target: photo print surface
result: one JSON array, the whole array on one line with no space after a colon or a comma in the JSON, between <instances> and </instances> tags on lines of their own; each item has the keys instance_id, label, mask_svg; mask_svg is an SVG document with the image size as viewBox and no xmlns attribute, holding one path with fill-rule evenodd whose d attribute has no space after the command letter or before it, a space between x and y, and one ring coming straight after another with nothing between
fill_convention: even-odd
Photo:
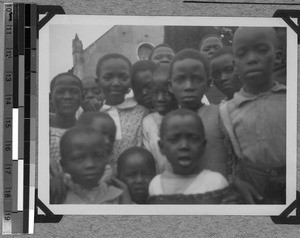
<instances>
[{"instance_id":1,"label":"photo print surface","mask_svg":"<svg viewBox=\"0 0 300 238\"><path fill-rule=\"evenodd\" d=\"M152 17L72 16L55 16L55 17L40 32L39 49L39 198L56 214L127 214L156 215L160 214L261 215L278 215L296 198L296 156L297 36L281 19L251 18Z\"/></svg>"}]
</instances>

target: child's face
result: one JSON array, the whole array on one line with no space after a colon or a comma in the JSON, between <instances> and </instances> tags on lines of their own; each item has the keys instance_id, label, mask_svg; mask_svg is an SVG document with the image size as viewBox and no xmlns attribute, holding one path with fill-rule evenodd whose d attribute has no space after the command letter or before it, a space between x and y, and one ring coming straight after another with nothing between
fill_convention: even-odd
<instances>
[{"instance_id":1,"label":"child's face","mask_svg":"<svg viewBox=\"0 0 300 238\"><path fill-rule=\"evenodd\" d=\"M76 78L70 75L63 75L65 76L61 76L61 78L57 80L51 93L52 97L52 101L55 108L56 112L62 115L71 115L75 114L79 107L81 103L82 97L82 92L78 82Z\"/></svg>"},{"instance_id":2,"label":"child's face","mask_svg":"<svg viewBox=\"0 0 300 238\"><path fill-rule=\"evenodd\" d=\"M103 134L105 143L106 145L108 155L109 154L112 152L114 143L115 141L116 128L113 122L110 120L106 118L102 117L95 117L93 120L91 125L89 125L93 127L98 131L99 131Z\"/></svg>"},{"instance_id":3,"label":"child's face","mask_svg":"<svg viewBox=\"0 0 300 238\"><path fill-rule=\"evenodd\" d=\"M229 54L224 54L212 59L210 63L211 69L211 77L216 87L224 94L229 98L232 98L233 94L238 91L241 87L242 86L242 82L239 78L235 70L233 63L233 55Z\"/></svg>"},{"instance_id":4,"label":"child's face","mask_svg":"<svg viewBox=\"0 0 300 238\"><path fill-rule=\"evenodd\" d=\"M245 83L245 87L249 89L257 90L264 87L272 82L272 73L274 65L275 59L274 39L272 39L272 32L265 28L261 28L257 27L255 28L244 28L238 29L236 33L235 33L233 46L234 54L234 61L237 68L238 73L241 77Z\"/></svg>"},{"instance_id":5,"label":"child's face","mask_svg":"<svg viewBox=\"0 0 300 238\"><path fill-rule=\"evenodd\" d=\"M62 158L62 165L65 171L70 174L74 182L88 188L97 187L98 183L104 172L107 161L107 155L104 141L100 134L95 133L91 135L85 135L79 134L70 139L70 142L67 146L65 158Z\"/></svg>"},{"instance_id":6,"label":"child's face","mask_svg":"<svg viewBox=\"0 0 300 238\"><path fill-rule=\"evenodd\" d=\"M200 172L200 163L201 157L204 152L205 148L205 141L204 134L200 126L198 121L194 117L189 115L183 116L176 115L168 120L165 126L163 129L164 133L159 144L161 152L166 156L171 165L173 169L174 173L184 175L196 173Z\"/></svg>"},{"instance_id":7,"label":"child's face","mask_svg":"<svg viewBox=\"0 0 300 238\"><path fill-rule=\"evenodd\" d=\"M141 105L145 106L147 108L151 108L153 107L151 97L151 86L152 76L152 72L148 70L144 71L137 72L136 77L136 84L135 93L134 91L136 101Z\"/></svg>"},{"instance_id":8,"label":"child's face","mask_svg":"<svg viewBox=\"0 0 300 238\"><path fill-rule=\"evenodd\" d=\"M201 100L208 86L208 80L203 63L195 59L187 58L180 61L176 61L173 66L172 70L171 79L171 90L175 97L178 102L182 108L187 108L193 110L197 110L202 105Z\"/></svg>"},{"instance_id":9,"label":"child's face","mask_svg":"<svg viewBox=\"0 0 300 238\"><path fill-rule=\"evenodd\" d=\"M153 76L152 89L152 98L154 106L157 111L160 115L164 115L173 109L177 103L174 97L169 90L168 86L168 82L166 74L156 74L154 78Z\"/></svg>"},{"instance_id":10,"label":"child's face","mask_svg":"<svg viewBox=\"0 0 300 238\"><path fill-rule=\"evenodd\" d=\"M83 86L83 97L84 103L95 100L100 101L102 102L104 99L104 95L99 85L100 84L97 84L94 78L86 78L82 80Z\"/></svg>"},{"instance_id":11,"label":"child's face","mask_svg":"<svg viewBox=\"0 0 300 238\"><path fill-rule=\"evenodd\" d=\"M105 95L106 100L106 104L111 105L117 105L123 102L128 91L131 85L130 73L130 69L128 63L124 59L120 58L111 58L105 61L104 61L100 68L99 83Z\"/></svg>"},{"instance_id":12,"label":"child's face","mask_svg":"<svg viewBox=\"0 0 300 238\"><path fill-rule=\"evenodd\" d=\"M172 49L168 47L164 46L157 48L153 53L152 58L151 56L151 61L153 62L158 66L162 65L163 64L169 64L174 57L175 55Z\"/></svg>"},{"instance_id":13,"label":"child's face","mask_svg":"<svg viewBox=\"0 0 300 238\"><path fill-rule=\"evenodd\" d=\"M148 196L148 192L149 184L152 179L155 175L155 167L150 163L148 159L144 157L145 155L139 153L135 153L130 155L131 156L126 157L122 164L124 166L120 170L119 179L123 181L128 187L132 198L134 202L138 203L145 203Z\"/></svg>"},{"instance_id":14,"label":"child's face","mask_svg":"<svg viewBox=\"0 0 300 238\"><path fill-rule=\"evenodd\" d=\"M215 51L216 52L219 49L223 47L223 46L220 40L216 37L212 36L205 39L201 46L200 51L206 55L209 60Z\"/></svg>"}]
</instances>

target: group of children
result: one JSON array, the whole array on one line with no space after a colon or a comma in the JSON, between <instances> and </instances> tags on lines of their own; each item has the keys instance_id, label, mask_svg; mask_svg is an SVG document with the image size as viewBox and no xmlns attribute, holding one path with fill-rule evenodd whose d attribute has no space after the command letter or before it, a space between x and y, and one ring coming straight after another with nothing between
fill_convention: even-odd
<instances>
[{"instance_id":1,"label":"group of children","mask_svg":"<svg viewBox=\"0 0 300 238\"><path fill-rule=\"evenodd\" d=\"M81 80L71 73L63 73L56 76L51 83L51 99L56 112L50 114L50 203L59 204L211 204L238 203L251 203L280 204L285 203L286 165L286 87L274 81L273 77L278 48L276 32L273 28L248 27L237 29L234 34L232 47L224 47L220 38L215 35L209 35L200 42L199 50L185 49L176 54L167 44L161 44L155 47L147 60L136 62L133 66L125 56L118 54L108 54L99 59L96 68L96 78L86 78ZM203 99L212 82L226 96L220 105L204 103ZM132 88L134 97L127 97Z\"/></svg>"}]
</instances>

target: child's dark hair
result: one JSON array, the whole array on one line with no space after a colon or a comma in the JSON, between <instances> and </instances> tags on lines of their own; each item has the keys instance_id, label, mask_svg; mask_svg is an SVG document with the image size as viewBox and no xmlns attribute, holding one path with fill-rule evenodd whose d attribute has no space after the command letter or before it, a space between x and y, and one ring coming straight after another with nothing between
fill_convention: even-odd
<instances>
[{"instance_id":1,"label":"child's dark hair","mask_svg":"<svg viewBox=\"0 0 300 238\"><path fill-rule=\"evenodd\" d=\"M149 54L149 58L148 58L150 61L156 49L163 47L169 48L175 53L173 49L167 44L166 43L163 43L159 44L153 48L152 52Z\"/></svg>"},{"instance_id":2,"label":"child's dark hair","mask_svg":"<svg viewBox=\"0 0 300 238\"><path fill-rule=\"evenodd\" d=\"M174 65L177 61L181 61L188 58L198 60L203 64L207 78L209 78L210 74L210 65L208 60L206 56L198 51L194 49L184 49L177 53L170 63L170 79L172 75L172 70Z\"/></svg>"},{"instance_id":3,"label":"child's dark hair","mask_svg":"<svg viewBox=\"0 0 300 238\"><path fill-rule=\"evenodd\" d=\"M107 54L101 57L98 61L96 67L96 76L97 74L96 82L98 82L100 75L100 71L101 73L100 69L104 62L110 59L123 59L128 65L130 71L132 65L129 59L125 56L121 54L115 53L110 53L112 54Z\"/></svg>"},{"instance_id":4,"label":"child's dark hair","mask_svg":"<svg viewBox=\"0 0 300 238\"><path fill-rule=\"evenodd\" d=\"M132 87L133 91L137 90L136 89L137 79L136 77L137 73L145 71L150 71L152 74L155 71L156 67L155 63L149 60L141 60L143 61L138 61L133 65L131 69Z\"/></svg>"},{"instance_id":5,"label":"child's dark hair","mask_svg":"<svg viewBox=\"0 0 300 238\"><path fill-rule=\"evenodd\" d=\"M188 109L183 108L179 109L171 111L164 116L160 126L160 132L159 130L160 136L161 141L164 135L164 132L166 125L170 119L176 116L182 116L180 117L190 116L194 117L197 121L198 123L199 121L200 128L205 138L204 126L202 120L198 114L193 111L189 109Z\"/></svg>"},{"instance_id":6,"label":"child's dark hair","mask_svg":"<svg viewBox=\"0 0 300 238\"><path fill-rule=\"evenodd\" d=\"M95 111L90 111L82 113L80 117L78 118L77 125L82 126L86 125L90 125L92 122L94 118L97 118L101 117L110 120L115 126L115 122L114 121L109 114L103 112Z\"/></svg>"},{"instance_id":7,"label":"child's dark hair","mask_svg":"<svg viewBox=\"0 0 300 238\"><path fill-rule=\"evenodd\" d=\"M117 165L118 174L120 174L123 166L123 164L128 157L133 155L136 154L140 154L144 156L150 162L154 169L156 168L155 161L153 156L151 152L148 151L148 150L141 147L131 147L123 152L118 158Z\"/></svg>"},{"instance_id":8,"label":"child's dark hair","mask_svg":"<svg viewBox=\"0 0 300 238\"><path fill-rule=\"evenodd\" d=\"M233 48L230 46L225 46L227 47L223 47L219 49L215 52L213 54L211 58L211 60L222 55L228 54L233 55Z\"/></svg>"},{"instance_id":9,"label":"child's dark hair","mask_svg":"<svg viewBox=\"0 0 300 238\"><path fill-rule=\"evenodd\" d=\"M198 47L199 49L200 50L202 46L204 41L208 38L214 37L215 38L219 39L223 47L223 43L221 37L216 34L209 34L205 36L201 39L201 40Z\"/></svg>"},{"instance_id":10,"label":"child's dark hair","mask_svg":"<svg viewBox=\"0 0 300 238\"><path fill-rule=\"evenodd\" d=\"M82 82L77 76L72 73L68 72L63 72L65 73L61 73L57 75L51 80L50 85L50 92L53 92L55 85L58 80L64 76L69 76L74 77L77 81L81 91L83 91L83 87Z\"/></svg>"},{"instance_id":11,"label":"child's dark hair","mask_svg":"<svg viewBox=\"0 0 300 238\"><path fill-rule=\"evenodd\" d=\"M60 141L60 147L61 161L62 165L65 160L67 155L67 151L70 147L69 142L70 144L70 139L77 135L85 135L89 136L95 134L98 136L103 136L102 133L98 132L97 130L90 126L76 126L65 132Z\"/></svg>"}]
</instances>

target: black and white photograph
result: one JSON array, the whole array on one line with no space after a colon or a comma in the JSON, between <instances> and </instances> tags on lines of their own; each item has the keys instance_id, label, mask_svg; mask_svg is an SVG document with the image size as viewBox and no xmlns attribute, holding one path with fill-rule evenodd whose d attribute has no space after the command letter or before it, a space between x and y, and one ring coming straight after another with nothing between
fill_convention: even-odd
<instances>
[{"instance_id":1,"label":"black and white photograph","mask_svg":"<svg viewBox=\"0 0 300 238\"><path fill-rule=\"evenodd\" d=\"M297 35L281 18L249 18L121 16L96 16L56 15L39 33L38 142L38 180L39 198L54 214L79 214L98 215L102 214L141 215L278 215L296 198L297 88Z\"/></svg>"}]
</instances>

